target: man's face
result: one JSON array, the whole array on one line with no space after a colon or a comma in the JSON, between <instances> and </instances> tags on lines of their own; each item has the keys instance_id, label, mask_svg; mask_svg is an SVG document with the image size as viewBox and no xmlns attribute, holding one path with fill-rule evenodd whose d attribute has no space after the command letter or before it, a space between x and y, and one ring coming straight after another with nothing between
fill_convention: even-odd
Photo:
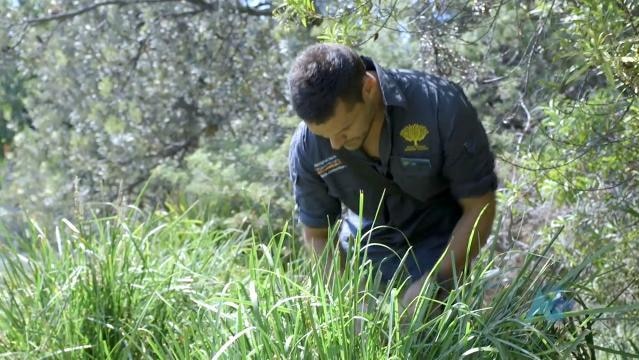
<instances>
[{"instance_id":1,"label":"man's face","mask_svg":"<svg viewBox=\"0 0 639 360\"><path fill-rule=\"evenodd\" d=\"M334 114L327 121L320 125L308 123L308 127L312 133L330 140L332 148L336 150L343 147L348 150L352 151L360 148L364 142L368 135L374 118L374 108L368 102L358 102L354 104L349 104L338 98Z\"/></svg>"}]
</instances>

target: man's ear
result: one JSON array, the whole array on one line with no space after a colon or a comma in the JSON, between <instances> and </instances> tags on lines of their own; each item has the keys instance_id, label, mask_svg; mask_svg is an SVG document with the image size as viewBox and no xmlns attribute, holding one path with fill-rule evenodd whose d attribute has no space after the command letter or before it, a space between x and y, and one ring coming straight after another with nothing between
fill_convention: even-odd
<instances>
[{"instance_id":1,"label":"man's ear","mask_svg":"<svg viewBox=\"0 0 639 360\"><path fill-rule=\"evenodd\" d=\"M365 72L362 83L362 98L366 100L372 99L375 95L378 88L378 84L377 79L374 75L369 72Z\"/></svg>"}]
</instances>

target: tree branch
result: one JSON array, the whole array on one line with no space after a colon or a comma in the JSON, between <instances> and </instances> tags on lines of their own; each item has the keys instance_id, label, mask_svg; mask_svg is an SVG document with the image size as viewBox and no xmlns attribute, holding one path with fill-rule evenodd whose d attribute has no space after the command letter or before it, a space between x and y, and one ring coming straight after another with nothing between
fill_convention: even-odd
<instances>
[{"instance_id":1,"label":"tree branch","mask_svg":"<svg viewBox=\"0 0 639 360\"><path fill-rule=\"evenodd\" d=\"M273 6L271 1L264 1L254 6L244 5L238 0L236 0L234 5L228 0L222 0L224 1L217 0L213 2L208 2L204 0L183 0L191 4L196 5L209 11L217 11L221 9L231 10L235 10L241 13L253 16L273 16Z\"/></svg>"},{"instance_id":2,"label":"tree branch","mask_svg":"<svg viewBox=\"0 0 639 360\"><path fill-rule=\"evenodd\" d=\"M116 5L123 6L150 3L183 2L180 0L137 0L133 1L129 0L111 0L107 1L103 1L72 11L39 18L29 19L24 22L28 25L33 25L45 23L53 21L63 21L88 12L92 11L101 7Z\"/></svg>"},{"instance_id":3,"label":"tree branch","mask_svg":"<svg viewBox=\"0 0 639 360\"><path fill-rule=\"evenodd\" d=\"M254 16L273 16L273 10L272 1L263 2L253 7L241 4L239 0L234 5L227 1L217 1L210 3L203 0L109 0L100 2L67 12L55 14L44 17L29 19L24 22L27 26L32 25L36 25L46 23L53 21L63 21L92 11L102 7L117 5L122 6L145 4L170 3L187 3L197 6L201 9L208 11L217 11L221 9L235 10L242 13Z\"/></svg>"}]
</instances>

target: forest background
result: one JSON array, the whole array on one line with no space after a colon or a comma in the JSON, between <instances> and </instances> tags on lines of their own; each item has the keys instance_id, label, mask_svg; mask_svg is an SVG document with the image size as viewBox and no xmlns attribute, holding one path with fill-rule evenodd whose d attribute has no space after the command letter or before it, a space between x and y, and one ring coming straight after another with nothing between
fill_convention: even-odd
<instances>
[{"instance_id":1,"label":"forest background","mask_svg":"<svg viewBox=\"0 0 639 360\"><path fill-rule=\"evenodd\" d=\"M422 69L460 83L476 107L496 153L500 181L498 217L490 244L503 255L504 279L523 262L523 252L539 252L549 244L557 273L569 269L604 247L607 251L579 275L593 274L583 295L589 303L617 307L639 303L639 150L639 4L631 0L418 1L414 0L341 1L323 0L256 1L172 0L54 1L0 0L0 137L4 148L1 173L0 210L4 247L25 247L21 241L60 230L61 224L82 224L91 219L117 215L133 206L143 212L163 215L176 213L208 225L208 229L249 229L259 238L268 238L293 220L293 202L288 178L287 154L290 137L298 121L287 104L286 72L296 53L310 44L322 41L347 43L386 67ZM635 311L624 315L629 321L607 323L600 340L622 351L638 354L639 326Z\"/></svg>"}]
</instances>

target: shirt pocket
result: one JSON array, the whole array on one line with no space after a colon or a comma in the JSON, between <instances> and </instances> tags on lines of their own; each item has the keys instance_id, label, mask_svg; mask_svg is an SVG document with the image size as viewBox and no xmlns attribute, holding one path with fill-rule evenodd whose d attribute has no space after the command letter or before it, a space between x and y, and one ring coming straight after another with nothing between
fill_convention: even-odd
<instances>
[{"instance_id":1,"label":"shirt pocket","mask_svg":"<svg viewBox=\"0 0 639 360\"><path fill-rule=\"evenodd\" d=\"M432 174L433 170L433 165L430 159L414 158L397 156L397 157L402 173L408 176L428 176Z\"/></svg>"},{"instance_id":2,"label":"shirt pocket","mask_svg":"<svg viewBox=\"0 0 639 360\"><path fill-rule=\"evenodd\" d=\"M404 156L391 156L391 171L393 179L404 192L421 201L426 201L435 195L441 192L446 187L446 183L441 175L437 159L431 158L415 158Z\"/></svg>"}]
</instances>

